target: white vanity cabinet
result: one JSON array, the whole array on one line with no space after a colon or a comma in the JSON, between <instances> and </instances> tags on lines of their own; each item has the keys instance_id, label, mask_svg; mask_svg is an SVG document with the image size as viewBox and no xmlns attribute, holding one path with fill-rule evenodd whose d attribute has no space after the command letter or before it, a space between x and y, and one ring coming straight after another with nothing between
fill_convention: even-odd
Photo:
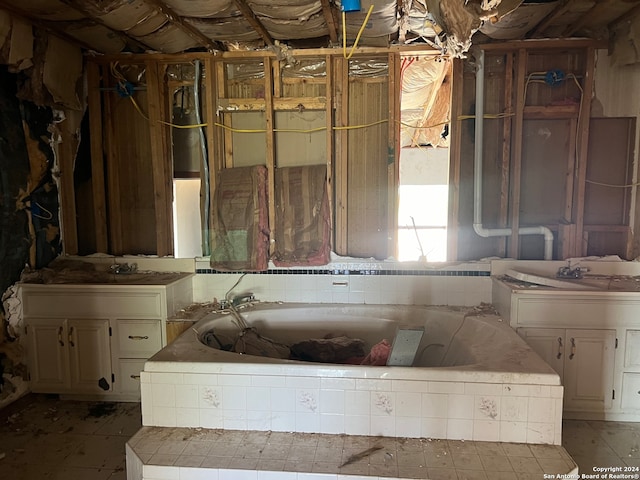
<instances>
[{"instance_id":1,"label":"white vanity cabinet","mask_svg":"<svg viewBox=\"0 0 640 480\"><path fill-rule=\"evenodd\" d=\"M560 376L564 389L564 409L572 411L604 411L611 408L614 394L613 389L615 341L615 330L563 329L529 328L525 327L516 329L525 340Z\"/></svg>"},{"instance_id":2,"label":"white vanity cabinet","mask_svg":"<svg viewBox=\"0 0 640 480\"><path fill-rule=\"evenodd\" d=\"M537 287L529 288L520 283L494 277L492 294L494 305L503 317L550 366L560 375L564 389L563 412L565 418L584 419L599 419L619 421L640 421L640 292L598 290L588 291L565 290L556 288Z\"/></svg>"},{"instance_id":3,"label":"white vanity cabinet","mask_svg":"<svg viewBox=\"0 0 640 480\"><path fill-rule=\"evenodd\" d=\"M165 278L165 284L125 284L126 279L116 284L21 284L21 292L31 390L37 393L56 393L87 398L135 401L140 397L139 377L146 360L166 345L166 318L193 301L191 274L177 274L173 280Z\"/></svg>"}]
</instances>

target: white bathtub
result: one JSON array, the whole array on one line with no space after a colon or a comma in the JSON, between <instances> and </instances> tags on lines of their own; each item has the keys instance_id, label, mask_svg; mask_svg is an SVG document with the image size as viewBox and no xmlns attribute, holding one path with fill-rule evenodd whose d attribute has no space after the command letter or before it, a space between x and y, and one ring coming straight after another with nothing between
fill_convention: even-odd
<instances>
[{"instance_id":1,"label":"white bathtub","mask_svg":"<svg viewBox=\"0 0 640 480\"><path fill-rule=\"evenodd\" d=\"M558 375L530 349L518 335L497 316L466 309L409 306L299 304L261 304L242 311L243 317L263 335L285 343L343 333L372 345L385 337L391 342L399 325L424 327L424 335L413 367L401 367L325 364L242 355L209 347L198 340L211 327L218 333L232 327L229 315L216 314L202 320L149 360L141 374L143 425L148 426L168 426L355 434L560 444L562 405L562 389Z\"/></svg>"}]
</instances>

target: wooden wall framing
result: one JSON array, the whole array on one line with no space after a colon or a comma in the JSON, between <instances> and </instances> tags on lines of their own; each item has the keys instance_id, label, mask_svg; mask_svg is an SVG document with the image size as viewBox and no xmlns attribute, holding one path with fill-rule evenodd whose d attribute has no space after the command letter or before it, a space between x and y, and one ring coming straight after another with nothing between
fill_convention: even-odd
<instances>
[{"instance_id":1,"label":"wooden wall framing","mask_svg":"<svg viewBox=\"0 0 640 480\"><path fill-rule=\"evenodd\" d=\"M327 181L334 229L332 249L342 255L386 257L396 254L397 200L400 100L399 49L359 48L348 61L338 49L301 50L292 52L296 58L317 59L326 63L326 76L299 81L281 76L281 63L272 52L229 52L217 55L205 53L174 55L107 55L90 59L87 68L89 91L93 200L96 210L94 227L97 251L114 254L153 254L164 256L173 254L171 134L171 96L165 72L168 66L200 60L204 65L205 112L211 198L214 198L216 171L234 166L233 112L262 112L265 116L265 163L269 172L270 225L274 225L274 171L277 167L277 137L276 112L297 111L323 111L325 116ZM144 70L143 92L133 92L137 105L118 95L111 69L114 64L119 68L136 65ZM263 62L263 79L250 81L245 89L230 87L225 66L230 62ZM388 64L387 74L379 77L358 78L349 72L349 62L377 57ZM130 211L132 200L148 206L144 220L145 233L131 232L134 217ZM147 182L144 189L134 190L135 182ZM136 147L121 148L123 143L142 142ZM138 138L125 136L128 130L137 134ZM140 136L143 121L148 134ZM422 54L436 53L415 49Z\"/></svg>"}]
</instances>

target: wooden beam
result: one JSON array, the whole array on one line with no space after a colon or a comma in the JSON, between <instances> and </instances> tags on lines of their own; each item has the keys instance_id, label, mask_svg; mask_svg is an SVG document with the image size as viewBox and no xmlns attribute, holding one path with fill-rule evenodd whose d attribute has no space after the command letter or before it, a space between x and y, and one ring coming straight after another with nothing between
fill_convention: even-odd
<instances>
[{"instance_id":1,"label":"wooden beam","mask_svg":"<svg viewBox=\"0 0 640 480\"><path fill-rule=\"evenodd\" d=\"M460 188L462 150L462 130L463 100L464 66L461 59L453 59L452 72L451 107L450 136L449 184L448 201L449 205L447 223L447 261L456 261L458 257L459 230Z\"/></svg>"},{"instance_id":2,"label":"wooden beam","mask_svg":"<svg viewBox=\"0 0 640 480\"><path fill-rule=\"evenodd\" d=\"M389 81L388 90L390 120L388 124L388 145L387 172L388 176L387 211L388 235L387 256L398 257L398 201L400 142L400 137L401 101L402 83L400 55L396 53L389 53L388 58L389 71L388 76Z\"/></svg>"},{"instance_id":3,"label":"wooden beam","mask_svg":"<svg viewBox=\"0 0 640 480\"><path fill-rule=\"evenodd\" d=\"M201 31L184 21L184 19L177 14L161 0L142 0L146 3L154 7L156 10L165 15L169 22L198 42L201 46L207 48L210 52L222 50L222 46L205 35Z\"/></svg>"},{"instance_id":4,"label":"wooden beam","mask_svg":"<svg viewBox=\"0 0 640 480\"><path fill-rule=\"evenodd\" d=\"M597 0L595 4L575 22L569 24L562 34L565 37L569 37L586 25L592 20L597 18L607 11L607 9L611 7L612 0Z\"/></svg>"},{"instance_id":5,"label":"wooden beam","mask_svg":"<svg viewBox=\"0 0 640 480\"><path fill-rule=\"evenodd\" d=\"M506 227L508 223L509 203L510 166L511 158L511 138L513 117L510 116L503 118L502 147L500 194L500 205L498 222L498 226L502 228ZM504 89L504 113L513 113L513 103L514 77L513 73L514 61L514 55L512 51L505 54L505 66ZM498 255L502 257L506 257L506 237L499 237L499 250Z\"/></svg>"},{"instance_id":6,"label":"wooden beam","mask_svg":"<svg viewBox=\"0 0 640 480\"><path fill-rule=\"evenodd\" d=\"M297 97L281 98L273 97L273 108L277 111L323 110L324 110L327 102L326 97ZM227 99L220 99L219 106L222 111L238 112L239 111L265 111L266 107L266 101L262 98L231 98Z\"/></svg>"},{"instance_id":7,"label":"wooden beam","mask_svg":"<svg viewBox=\"0 0 640 480\"><path fill-rule=\"evenodd\" d=\"M206 218L204 215L205 209L201 208L202 216L201 215L202 229L205 234L202 239L202 251L205 256L210 254L210 236L209 231L211 228L211 210L215 205L214 201L216 192L216 177L221 168L221 161L222 156L219 153L219 137L217 134L218 128L215 124L217 108L217 77L213 58L209 57L204 60L205 84L204 92L207 94L204 100L206 103L206 120L207 160L209 173L208 182L209 201L207 207L209 214ZM204 189L206 184L203 177L201 184L201 197L203 203L205 200ZM202 175L206 174L203 170ZM201 207L206 205L202 204Z\"/></svg>"},{"instance_id":8,"label":"wooden beam","mask_svg":"<svg viewBox=\"0 0 640 480\"><path fill-rule=\"evenodd\" d=\"M83 14L86 17L107 29L115 35L121 38L124 42L141 50L142 51L154 50L154 49L140 41L126 34L125 32L113 29L108 25L99 17L95 16L91 11L84 6L85 2L81 2L80 0L60 0L61 2Z\"/></svg>"},{"instance_id":9,"label":"wooden beam","mask_svg":"<svg viewBox=\"0 0 640 480\"><path fill-rule=\"evenodd\" d=\"M105 191L103 138L102 105L100 87L100 68L95 62L87 62L86 66L88 90L88 106L90 137L92 195L93 199L95 247L97 253L108 253L107 221L106 196Z\"/></svg>"},{"instance_id":10,"label":"wooden beam","mask_svg":"<svg viewBox=\"0 0 640 480\"><path fill-rule=\"evenodd\" d=\"M557 5L542 21L538 23L537 27L528 35L532 37L540 35L558 18L568 11L571 5L575 0L565 0Z\"/></svg>"},{"instance_id":11,"label":"wooden beam","mask_svg":"<svg viewBox=\"0 0 640 480\"><path fill-rule=\"evenodd\" d=\"M329 35L330 42L335 44L338 40L338 36L337 32L336 21L334 15L334 11L331 5L330 0L320 0L321 2L323 14L328 27Z\"/></svg>"},{"instance_id":12,"label":"wooden beam","mask_svg":"<svg viewBox=\"0 0 640 480\"><path fill-rule=\"evenodd\" d=\"M585 255L587 250L583 240L584 212L586 184L586 176L588 156L589 132L591 105L591 101L594 83L595 61L595 48L589 48L586 52L586 65L583 79L580 116L578 120L578 132L576 142L577 147L576 156L577 160L576 173L576 180L577 184L575 188L576 193L574 203L574 209L576 229L576 245L579 250L575 253L579 256Z\"/></svg>"},{"instance_id":13,"label":"wooden beam","mask_svg":"<svg viewBox=\"0 0 640 480\"><path fill-rule=\"evenodd\" d=\"M347 193L348 187L348 130L340 129L336 134L335 197L335 240L336 254L347 255L348 226L347 211L348 197ZM335 126L348 126L349 77L348 72L348 60L338 56L335 60L336 69L334 86L336 106L335 113Z\"/></svg>"},{"instance_id":14,"label":"wooden beam","mask_svg":"<svg viewBox=\"0 0 640 480\"><path fill-rule=\"evenodd\" d=\"M156 251L158 256L172 255L173 251L170 232L172 234L171 209L167 210L167 197L171 197L171 189L167 189L167 175L165 163L167 155L165 147L166 141L163 137L167 136L167 127L160 122L166 121L162 116L162 103L166 97L162 96L160 74L157 63L149 61L145 63L147 86L148 110L151 148L152 174L154 190L154 203L156 230Z\"/></svg>"},{"instance_id":15,"label":"wooden beam","mask_svg":"<svg viewBox=\"0 0 640 480\"><path fill-rule=\"evenodd\" d=\"M605 49L609 46L607 41L584 38L565 38L563 39L530 39L505 42L501 42L482 44L477 45L477 47L486 51L506 51L523 49L536 50L559 49L580 49L592 47L599 49Z\"/></svg>"},{"instance_id":16,"label":"wooden beam","mask_svg":"<svg viewBox=\"0 0 640 480\"><path fill-rule=\"evenodd\" d=\"M274 41L270 34L264 26L257 17L253 11L247 3L243 0L234 0L234 2L244 17L251 26L259 35L268 46L274 46Z\"/></svg>"},{"instance_id":17,"label":"wooden beam","mask_svg":"<svg viewBox=\"0 0 640 480\"><path fill-rule=\"evenodd\" d=\"M279 68L279 62L270 58L265 58L264 63L264 87L266 108L265 112L266 128L266 157L267 175L268 197L268 209L270 240L269 249L270 256L275 252L275 235L276 231L275 214L275 178L276 162L275 141L274 128L275 124L273 104L273 94L272 90L273 80L273 70Z\"/></svg>"},{"instance_id":18,"label":"wooden beam","mask_svg":"<svg viewBox=\"0 0 640 480\"><path fill-rule=\"evenodd\" d=\"M516 96L514 126L512 159L511 172L511 180L510 201L511 209L510 222L512 231L509 248L509 255L511 258L518 259L519 253L519 218L521 186L522 155L523 143L523 115L526 98L524 98L525 91L527 64L527 50L523 48L517 52Z\"/></svg>"},{"instance_id":19,"label":"wooden beam","mask_svg":"<svg viewBox=\"0 0 640 480\"><path fill-rule=\"evenodd\" d=\"M329 212L331 231L334 231L334 222L335 218L334 209L334 199L333 195L334 189L334 178L333 174L335 141L333 126L334 100L333 89L334 89L333 58L328 55L325 57L326 71L326 77L325 93L327 97L327 101L325 105L326 145L326 153L327 177L326 181L329 206ZM330 235L331 248L333 251L333 241Z\"/></svg>"},{"instance_id":20,"label":"wooden beam","mask_svg":"<svg viewBox=\"0 0 640 480\"><path fill-rule=\"evenodd\" d=\"M80 139L79 133L83 112L69 109L65 111L65 120L60 124L59 131L61 138L59 145L60 180L60 194L61 200L60 211L61 219L60 223L64 230L62 236L65 254L78 255L77 217L74 176L74 167Z\"/></svg>"}]
</instances>

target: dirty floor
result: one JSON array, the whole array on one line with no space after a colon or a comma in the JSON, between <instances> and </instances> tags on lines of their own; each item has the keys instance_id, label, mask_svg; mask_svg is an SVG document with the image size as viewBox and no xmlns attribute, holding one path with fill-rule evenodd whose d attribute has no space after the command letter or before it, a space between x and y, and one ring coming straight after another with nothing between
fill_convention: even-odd
<instances>
[{"instance_id":1,"label":"dirty floor","mask_svg":"<svg viewBox=\"0 0 640 480\"><path fill-rule=\"evenodd\" d=\"M140 407L138 403L111 403L64 401L52 396L30 394L0 411L0 480L38 480L45 479L68 480L126 480L124 446L126 441L138 431L141 425ZM640 466L640 423L565 420L564 424L563 445L579 466L581 473L593 473L593 467L609 467Z\"/></svg>"}]
</instances>

